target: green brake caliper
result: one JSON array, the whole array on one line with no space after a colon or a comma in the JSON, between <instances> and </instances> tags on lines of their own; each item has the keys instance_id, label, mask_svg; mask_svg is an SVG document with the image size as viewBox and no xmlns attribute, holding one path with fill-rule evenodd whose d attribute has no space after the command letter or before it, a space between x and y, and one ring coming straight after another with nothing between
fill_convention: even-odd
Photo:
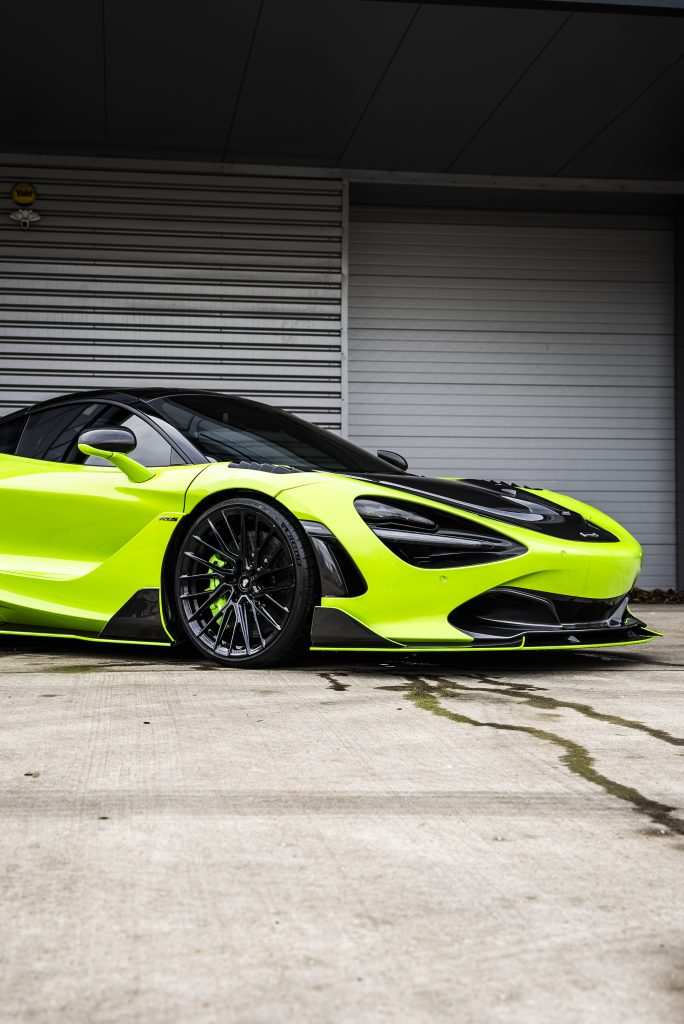
<instances>
[{"instance_id":1,"label":"green brake caliper","mask_svg":"<svg viewBox=\"0 0 684 1024\"><path fill-rule=\"evenodd\" d=\"M210 605L211 612L215 617L224 608L227 603L227 599L224 595L216 598ZM214 590L218 588L220 584L220 577L216 574L212 574L209 579L209 590ZM215 554L209 558L209 562L216 565L220 568L225 568L226 562Z\"/></svg>"}]
</instances>

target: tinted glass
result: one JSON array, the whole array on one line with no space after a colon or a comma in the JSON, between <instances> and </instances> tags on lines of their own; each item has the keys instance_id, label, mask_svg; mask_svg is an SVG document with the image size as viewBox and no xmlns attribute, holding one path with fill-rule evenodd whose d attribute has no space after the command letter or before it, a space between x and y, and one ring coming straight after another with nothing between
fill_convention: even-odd
<instances>
[{"instance_id":1,"label":"tinted glass","mask_svg":"<svg viewBox=\"0 0 684 1024\"><path fill-rule=\"evenodd\" d=\"M80 433L89 428L102 406L94 402L57 406L31 413L18 446L17 455L49 461L63 461L75 444Z\"/></svg>"},{"instance_id":2,"label":"tinted glass","mask_svg":"<svg viewBox=\"0 0 684 1024\"><path fill-rule=\"evenodd\" d=\"M126 427L132 430L136 436L137 444L128 456L148 467L159 467L180 464L184 461L177 453L170 443L163 437L155 427L139 416L124 408L104 405L100 407L100 411L88 429L109 426ZM75 446L68 454L67 461L91 465L112 465L105 460L92 456L84 456Z\"/></svg>"},{"instance_id":3,"label":"tinted glass","mask_svg":"<svg viewBox=\"0 0 684 1024\"><path fill-rule=\"evenodd\" d=\"M304 470L325 470L337 472L387 473L387 464L334 434L277 409L255 402L218 395L189 394L151 400L150 405L183 434L205 457L218 461L248 461L285 465Z\"/></svg>"},{"instance_id":4,"label":"tinted glass","mask_svg":"<svg viewBox=\"0 0 684 1024\"><path fill-rule=\"evenodd\" d=\"M10 416L0 419L0 453L9 454L14 454L20 437L28 418L26 414L14 414Z\"/></svg>"}]
</instances>

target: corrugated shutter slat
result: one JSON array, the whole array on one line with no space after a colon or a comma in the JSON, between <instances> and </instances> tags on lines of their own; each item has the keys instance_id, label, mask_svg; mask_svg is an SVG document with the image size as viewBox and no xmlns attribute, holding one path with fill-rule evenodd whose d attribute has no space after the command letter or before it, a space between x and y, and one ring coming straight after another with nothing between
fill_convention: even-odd
<instances>
[{"instance_id":1,"label":"corrugated shutter slat","mask_svg":"<svg viewBox=\"0 0 684 1024\"><path fill-rule=\"evenodd\" d=\"M513 479L573 494L619 518L645 545L644 585L673 586L675 570L672 237L667 224L583 218L576 228L541 216L512 218L467 214L353 209L350 236L350 303L349 318L350 436L367 448L397 448L418 473Z\"/></svg>"},{"instance_id":2,"label":"corrugated shutter slat","mask_svg":"<svg viewBox=\"0 0 684 1024\"><path fill-rule=\"evenodd\" d=\"M31 180L39 192L40 223L25 232L7 218L13 204L5 199L0 218L0 410L5 411L67 391L135 383L199 387L249 395L287 408L338 431L342 425L341 339L343 188L341 179L210 171L198 165L196 175L179 169L133 170L97 161L63 167L57 158L34 166L0 165L0 193L7 196L16 180Z\"/></svg>"}]
</instances>

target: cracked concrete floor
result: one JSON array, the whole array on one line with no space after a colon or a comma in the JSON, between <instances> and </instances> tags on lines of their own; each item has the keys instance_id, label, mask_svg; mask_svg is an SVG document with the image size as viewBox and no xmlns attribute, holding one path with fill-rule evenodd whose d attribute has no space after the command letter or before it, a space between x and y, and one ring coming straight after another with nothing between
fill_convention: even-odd
<instances>
[{"instance_id":1,"label":"cracked concrete floor","mask_svg":"<svg viewBox=\"0 0 684 1024\"><path fill-rule=\"evenodd\" d=\"M0 645L0 866L0 1020L74 1024L108 1022L414 1022L681 1022L684 1010L684 609L643 608L644 618L668 635L651 646L590 654L392 659L321 656L284 671L227 671L188 661L178 654L4 639Z\"/></svg>"}]
</instances>

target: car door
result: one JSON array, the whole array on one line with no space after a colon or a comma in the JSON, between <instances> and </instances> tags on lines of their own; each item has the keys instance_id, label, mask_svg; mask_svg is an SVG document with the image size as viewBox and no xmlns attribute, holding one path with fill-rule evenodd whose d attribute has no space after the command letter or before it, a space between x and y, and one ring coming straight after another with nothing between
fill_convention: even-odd
<instances>
[{"instance_id":1,"label":"car door","mask_svg":"<svg viewBox=\"0 0 684 1024\"><path fill-rule=\"evenodd\" d=\"M14 454L0 454L0 627L25 627L40 630L98 633L112 616L141 589L159 588L161 561L172 529L183 509L185 490L204 466L186 466L171 444L146 417L122 406L84 400L39 410L28 416ZM88 428L118 423L132 427L139 442L131 457L156 468L154 479L136 484L111 465L83 457L77 447L78 435Z\"/></svg>"}]
</instances>

